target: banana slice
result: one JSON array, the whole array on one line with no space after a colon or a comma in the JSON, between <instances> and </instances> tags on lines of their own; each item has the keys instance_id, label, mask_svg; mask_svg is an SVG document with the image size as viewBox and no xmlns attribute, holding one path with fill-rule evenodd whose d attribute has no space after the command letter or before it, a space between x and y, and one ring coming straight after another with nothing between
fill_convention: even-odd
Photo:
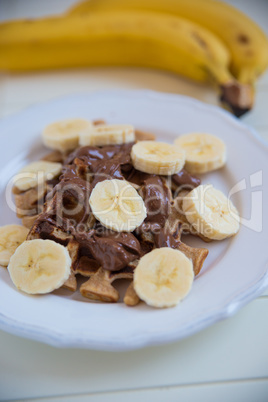
<instances>
[{"instance_id":1,"label":"banana slice","mask_svg":"<svg viewBox=\"0 0 268 402\"><path fill-rule=\"evenodd\" d=\"M239 231L239 213L230 200L220 191L216 189L211 185L200 185L183 198L182 207L186 218L199 233L210 239L221 240L234 235Z\"/></svg>"},{"instance_id":2,"label":"banana slice","mask_svg":"<svg viewBox=\"0 0 268 402\"><path fill-rule=\"evenodd\" d=\"M215 170L221 168L225 164L226 160L226 147L223 141L217 137L213 135L204 133L189 133L181 136L175 140L175 145L178 146L186 151L186 156L185 169L189 172L193 174L197 174L204 173Z\"/></svg>"},{"instance_id":3,"label":"banana slice","mask_svg":"<svg viewBox=\"0 0 268 402\"><path fill-rule=\"evenodd\" d=\"M40 160L42 161L37 161L30 164L21 169L18 174L14 178L14 185L17 189L21 191L25 191L35 187L38 185L42 185L46 180L50 180L55 178L59 176L61 172L62 168L62 164L53 162L44 161Z\"/></svg>"},{"instance_id":4,"label":"banana slice","mask_svg":"<svg viewBox=\"0 0 268 402\"><path fill-rule=\"evenodd\" d=\"M63 152L72 150L78 147L79 143L79 136L81 132L87 129L92 126L92 122L82 119L67 119L57 122L53 123L45 127L42 134L43 143L49 148L61 151Z\"/></svg>"},{"instance_id":5,"label":"banana slice","mask_svg":"<svg viewBox=\"0 0 268 402\"><path fill-rule=\"evenodd\" d=\"M146 173L152 174L167 175L171 175L178 172L183 168L185 161L185 151L174 146L169 144L160 142L152 141L142 141L135 144L132 148L131 154L132 162L135 168L136 169Z\"/></svg>"},{"instance_id":6,"label":"banana slice","mask_svg":"<svg viewBox=\"0 0 268 402\"><path fill-rule=\"evenodd\" d=\"M134 272L134 288L138 296L149 305L156 307L170 307L179 303L190 291L194 277L193 266L192 261L185 256L181 251L172 249L168 247L162 247L164 248L155 249L141 258Z\"/></svg>"},{"instance_id":7,"label":"banana slice","mask_svg":"<svg viewBox=\"0 0 268 402\"><path fill-rule=\"evenodd\" d=\"M25 241L29 231L26 227L19 225L12 224L0 227L0 265L4 266L8 266L11 257L14 253L17 248L21 243Z\"/></svg>"},{"instance_id":8,"label":"banana slice","mask_svg":"<svg viewBox=\"0 0 268 402\"><path fill-rule=\"evenodd\" d=\"M84 131L80 135L79 144L82 146L90 145L93 146L98 146L113 145L127 143L135 141L135 136L134 127L130 125L108 125L105 124L101 125L93 126Z\"/></svg>"},{"instance_id":9,"label":"banana slice","mask_svg":"<svg viewBox=\"0 0 268 402\"><path fill-rule=\"evenodd\" d=\"M69 276L71 271L71 259L67 249L63 246L51 240L36 239L23 242L17 249L11 258L8 267L9 274L14 284L18 289L30 294L39 294L48 293L62 286Z\"/></svg>"},{"instance_id":10,"label":"banana slice","mask_svg":"<svg viewBox=\"0 0 268 402\"><path fill-rule=\"evenodd\" d=\"M133 186L123 180L114 179L112 180L107 180L100 182L94 187L89 200L90 207L95 218L101 222L103 226L118 232L124 231L129 232L140 226L146 217L146 209L143 200Z\"/></svg>"}]
</instances>

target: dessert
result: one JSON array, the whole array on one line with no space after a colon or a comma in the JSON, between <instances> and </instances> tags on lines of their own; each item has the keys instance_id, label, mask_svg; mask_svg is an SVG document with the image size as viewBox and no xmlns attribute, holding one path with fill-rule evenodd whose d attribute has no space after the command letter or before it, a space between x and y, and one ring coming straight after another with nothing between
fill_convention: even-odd
<instances>
[{"instance_id":1,"label":"dessert","mask_svg":"<svg viewBox=\"0 0 268 402\"><path fill-rule=\"evenodd\" d=\"M151 134L137 133L138 142L133 141L135 132L132 125L109 125L102 121L89 124L81 129L78 140L81 146L71 145L75 148L67 151L64 143L70 144L69 137L64 135L81 120L76 119L73 125L70 120L67 126L59 122L52 125L54 131L58 126L61 152L57 143L54 151L38 163L45 168L42 176L30 166L31 176L26 175L22 186L20 176L14 183L14 192L18 215L29 229L27 240L20 245L11 259L8 268L14 283L19 288L30 293L46 293L62 286L71 291L77 290L77 275L85 278L79 290L88 299L115 303L121 297L112 282L119 279L130 279L130 284L124 296L125 304L133 306L141 299L154 307L168 307L176 304L187 295L191 287L194 276L198 275L208 254L208 248L193 248L181 241L182 234L194 234L207 242L235 234L240 226L237 222L228 230L219 230L223 224L219 211L213 211L212 221L218 219L215 231L222 235L212 236L200 228L199 222L202 217L208 227L211 223L205 215L198 214L194 196L199 195L201 181L183 168L188 153L177 146L154 141ZM14 279L20 270L21 256L34 256L30 261L24 274L22 265L20 280ZM55 254L58 246L60 270L50 263L50 257ZM232 218L225 203L224 225L228 221L230 225ZM210 194L210 199L222 200L216 190ZM207 198L200 200L201 205L207 206ZM38 241L41 249L35 253ZM47 283L48 276L55 279Z\"/></svg>"}]
</instances>

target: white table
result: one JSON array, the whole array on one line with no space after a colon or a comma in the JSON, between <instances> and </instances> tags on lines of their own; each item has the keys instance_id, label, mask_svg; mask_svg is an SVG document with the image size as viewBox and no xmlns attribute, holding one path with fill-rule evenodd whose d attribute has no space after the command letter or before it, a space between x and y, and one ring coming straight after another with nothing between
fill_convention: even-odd
<instances>
[{"instance_id":1,"label":"white table","mask_svg":"<svg viewBox=\"0 0 268 402\"><path fill-rule=\"evenodd\" d=\"M135 351L116 353L91 351L55 349L49 346L0 332L0 400L80 401L106 402L111 401L145 401L194 401L263 402L268 400L268 291L260 297L249 304L233 317L217 324L185 340L172 344ZM13 75L0 75L0 119L35 103L71 93L111 88L145 88L161 91L190 95L206 102L216 104L216 94L209 88L165 73L138 69L105 68L86 70ZM33 17L62 11L76 1L73 0L0 0L0 20L21 17ZM258 81L256 104L254 110L243 118L244 122L254 126L261 135L268 140L268 73ZM231 2L254 18L268 33L268 2L264 0L236 0Z\"/></svg>"}]
</instances>

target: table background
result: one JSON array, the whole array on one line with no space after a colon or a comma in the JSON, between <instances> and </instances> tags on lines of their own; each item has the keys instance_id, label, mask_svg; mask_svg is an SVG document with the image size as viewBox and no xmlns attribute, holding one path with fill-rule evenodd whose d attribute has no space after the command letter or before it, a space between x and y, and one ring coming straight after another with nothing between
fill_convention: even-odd
<instances>
[{"instance_id":1,"label":"table background","mask_svg":"<svg viewBox=\"0 0 268 402\"><path fill-rule=\"evenodd\" d=\"M190 402L194 401L263 402L268 400L268 290L264 294L239 311L235 316L219 323L189 338L176 343L129 352L105 352L68 349L58 349L32 341L23 339L0 331L0 400L63 401L88 401L93 402L151 400L156 402L180 400ZM133 68L95 68L89 70L85 69L42 73L12 75L0 74L0 118L13 114L30 105L60 96L81 92L112 88L137 89L142 88L188 95L212 104L218 104L214 91L205 86L197 84L167 73ZM76 0L0 0L0 20L24 17L35 17L64 11ZM253 127L268 141L268 72L258 81L256 104L254 110L241 119ZM268 34L268 0L234 0L228 2L236 6L251 16Z\"/></svg>"}]
</instances>

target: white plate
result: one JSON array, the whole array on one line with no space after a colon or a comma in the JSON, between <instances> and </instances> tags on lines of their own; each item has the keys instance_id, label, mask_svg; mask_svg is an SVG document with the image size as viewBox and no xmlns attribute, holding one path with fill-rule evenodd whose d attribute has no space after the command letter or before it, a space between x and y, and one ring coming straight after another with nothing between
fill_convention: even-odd
<instances>
[{"instance_id":1,"label":"white plate","mask_svg":"<svg viewBox=\"0 0 268 402\"><path fill-rule=\"evenodd\" d=\"M92 119L103 118L112 123L132 123L138 128L154 132L161 140L172 141L179 134L192 131L211 132L224 140L228 150L228 164L223 170L202 176L202 183L211 182L227 194L232 189L233 194L231 198L239 210L243 220L239 234L232 239L208 244L209 255L200 274L195 280L192 290L185 300L176 307L168 309L153 309L142 303L134 308L126 307L122 302L115 304L95 303L81 297L79 291L71 295L66 290L43 296L28 296L14 289L6 269L0 269L0 328L5 331L60 347L71 347L107 350L128 350L177 340L190 335L224 318L229 317L245 304L262 293L268 284L267 262L268 220L268 146L253 131L219 108L207 105L186 97L145 91L107 91L68 97L33 107L0 122L1 142L1 212L0 225L16 222L15 213L6 205L5 188L10 178L26 163L39 158L45 151L40 139L41 129L51 121L72 117L82 117ZM188 237L183 241L192 245L206 246L201 240Z\"/></svg>"}]
</instances>

